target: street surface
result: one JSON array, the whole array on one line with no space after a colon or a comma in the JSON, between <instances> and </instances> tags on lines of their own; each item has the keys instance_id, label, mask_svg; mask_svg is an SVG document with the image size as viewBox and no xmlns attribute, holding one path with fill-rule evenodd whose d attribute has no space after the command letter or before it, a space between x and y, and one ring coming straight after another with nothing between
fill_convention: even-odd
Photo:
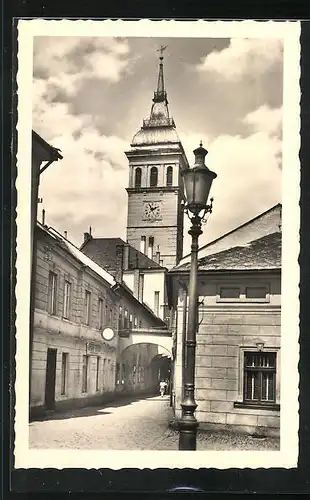
<instances>
[{"instance_id":1,"label":"street surface","mask_svg":"<svg viewBox=\"0 0 310 500\"><path fill-rule=\"evenodd\" d=\"M169 396L158 396L135 400L122 400L103 407L91 407L72 410L65 413L56 413L44 420L31 422L29 428L30 448L53 449L77 449L142 450L178 450L178 432L167 427L172 415L172 411L169 405ZM202 432L198 432L197 450L230 450L234 449L253 450L274 450L279 448L279 440L275 438L256 439L249 436L237 435L226 432Z\"/></svg>"}]
</instances>

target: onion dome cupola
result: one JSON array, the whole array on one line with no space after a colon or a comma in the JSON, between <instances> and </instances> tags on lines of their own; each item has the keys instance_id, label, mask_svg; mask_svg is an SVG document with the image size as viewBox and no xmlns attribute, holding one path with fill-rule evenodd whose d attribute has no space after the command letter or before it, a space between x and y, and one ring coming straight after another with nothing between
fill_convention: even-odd
<instances>
[{"instance_id":1,"label":"onion dome cupola","mask_svg":"<svg viewBox=\"0 0 310 500\"><path fill-rule=\"evenodd\" d=\"M131 146L133 147L146 145L168 143L179 143L180 140L176 131L174 120L170 117L169 112L167 96L166 90L165 92L163 66L163 51L167 48L162 46L159 50L160 51L158 80L157 85L157 89L154 93L153 102L149 118L144 120L141 128L133 137Z\"/></svg>"}]
</instances>

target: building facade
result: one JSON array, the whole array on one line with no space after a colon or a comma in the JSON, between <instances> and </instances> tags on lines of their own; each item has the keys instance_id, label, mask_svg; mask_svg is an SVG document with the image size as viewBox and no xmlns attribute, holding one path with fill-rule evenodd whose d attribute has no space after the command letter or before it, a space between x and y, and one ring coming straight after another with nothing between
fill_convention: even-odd
<instances>
[{"instance_id":1,"label":"building facade","mask_svg":"<svg viewBox=\"0 0 310 500\"><path fill-rule=\"evenodd\" d=\"M197 405L196 416L202 428L228 428L253 434L268 435L278 435L280 423L280 372L281 322L281 234L279 230L263 237L199 259L198 269L198 321L196 355L195 394ZM186 329L187 311L187 292L190 264L185 262L170 272L177 316L177 332L176 353L174 368L175 392L174 406L176 419L181 416L181 408L184 358L183 343ZM179 287L180 281L184 287Z\"/></svg>"},{"instance_id":2,"label":"building facade","mask_svg":"<svg viewBox=\"0 0 310 500\"><path fill-rule=\"evenodd\" d=\"M144 343L134 346L134 350L121 338L121 331L135 327L147 331L151 326L163 327L164 323L134 297L124 284L118 284L112 275L107 272L90 259L58 232L38 223L36 230L36 276L34 285L35 295L34 323L31 350L32 361L30 406L32 415L48 410L70 408L78 405L99 404L114 397L120 386L127 388L127 394L141 392L156 391L157 374L149 368L153 358L158 357L159 349L157 345L149 346ZM113 340L104 340L103 330L110 327L114 332Z\"/></svg>"}]
</instances>

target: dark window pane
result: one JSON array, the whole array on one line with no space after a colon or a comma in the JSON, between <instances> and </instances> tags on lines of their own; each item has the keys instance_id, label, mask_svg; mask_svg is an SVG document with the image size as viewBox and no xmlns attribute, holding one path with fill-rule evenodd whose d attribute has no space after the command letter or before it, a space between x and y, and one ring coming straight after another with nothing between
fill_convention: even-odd
<instances>
[{"instance_id":1,"label":"dark window pane","mask_svg":"<svg viewBox=\"0 0 310 500\"><path fill-rule=\"evenodd\" d=\"M170 165L167 169L166 178L166 185L168 186L172 186L173 180L173 170L171 166Z\"/></svg>"},{"instance_id":2,"label":"dark window pane","mask_svg":"<svg viewBox=\"0 0 310 500\"><path fill-rule=\"evenodd\" d=\"M141 168L138 167L135 171L135 187L141 187L141 177L142 173Z\"/></svg>"},{"instance_id":3,"label":"dark window pane","mask_svg":"<svg viewBox=\"0 0 310 500\"><path fill-rule=\"evenodd\" d=\"M246 298L251 299L257 298L261 299L265 299L266 297L266 291L267 293L266 287L247 287L246 290Z\"/></svg>"},{"instance_id":4,"label":"dark window pane","mask_svg":"<svg viewBox=\"0 0 310 500\"><path fill-rule=\"evenodd\" d=\"M220 292L220 298L229 298L238 299L240 296L240 288L236 287L221 287Z\"/></svg>"},{"instance_id":5,"label":"dark window pane","mask_svg":"<svg viewBox=\"0 0 310 500\"><path fill-rule=\"evenodd\" d=\"M263 372L262 375L262 394L261 399L265 401L274 401L275 397L274 390L274 386L275 374L272 372Z\"/></svg>"},{"instance_id":6,"label":"dark window pane","mask_svg":"<svg viewBox=\"0 0 310 500\"><path fill-rule=\"evenodd\" d=\"M153 187L157 186L158 180L158 169L156 167L152 167L151 169L150 178L150 186Z\"/></svg>"}]
</instances>

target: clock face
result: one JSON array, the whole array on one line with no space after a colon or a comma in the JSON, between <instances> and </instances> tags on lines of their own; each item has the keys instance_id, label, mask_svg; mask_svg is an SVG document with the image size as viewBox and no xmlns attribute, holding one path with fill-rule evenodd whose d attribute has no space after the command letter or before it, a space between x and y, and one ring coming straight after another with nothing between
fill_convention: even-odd
<instances>
[{"instance_id":1,"label":"clock face","mask_svg":"<svg viewBox=\"0 0 310 500\"><path fill-rule=\"evenodd\" d=\"M145 202L144 207L143 218L147 219L148 220L157 220L161 218L161 216L160 203L156 202Z\"/></svg>"}]
</instances>

